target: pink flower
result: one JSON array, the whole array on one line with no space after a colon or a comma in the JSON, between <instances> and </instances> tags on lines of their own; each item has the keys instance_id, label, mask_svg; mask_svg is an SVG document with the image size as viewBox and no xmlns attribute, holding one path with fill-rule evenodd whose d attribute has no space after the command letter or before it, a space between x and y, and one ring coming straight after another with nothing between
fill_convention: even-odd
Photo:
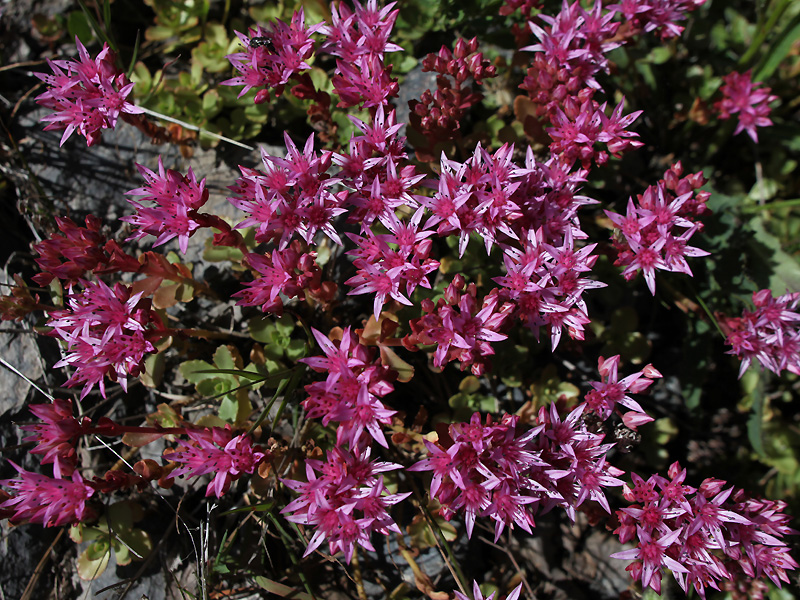
<instances>
[{"instance_id":1,"label":"pink flower","mask_svg":"<svg viewBox=\"0 0 800 600\"><path fill-rule=\"evenodd\" d=\"M312 67L307 62L313 55L314 43L310 36L323 28L323 23L306 27L303 9L293 12L291 23L287 24L278 19L273 20L268 29L259 26L255 29L249 29L247 35L236 31L237 36L244 46L244 51L226 56L240 75L221 83L230 86L244 86L239 95L240 98L253 88L264 88L256 94L255 101L257 105L268 99L273 89L276 96L280 95L285 84L295 75Z\"/></svg>"},{"instance_id":2,"label":"pink flower","mask_svg":"<svg viewBox=\"0 0 800 600\"><path fill-rule=\"evenodd\" d=\"M720 119L727 119L738 113L738 123L734 134L738 134L745 129L754 142L758 142L756 128L772 125L769 115L771 111L769 104L779 98L770 94L771 89L753 81L751 70L744 73L732 72L724 77L724 84L721 89L723 96L722 100L715 103L714 108L720 113Z\"/></svg>"},{"instance_id":3,"label":"pink flower","mask_svg":"<svg viewBox=\"0 0 800 600\"><path fill-rule=\"evenodd\" d=\"M454 360L460 361L462 370L470 367L475 376L484 373L488 357L495 353L490 343L506 339L506 335L500 332L513 308L512 304L501 301L500 294L496 289L487 294L479 306L477 298L477 289L474 283L467 285L462 276L457 275L445 291L445 298L440 298L435 305L430 299L422 304L425 315L410 322L412 332L403 342L409 345L435 344L434 365L441 367Z\"/></svg>"},{"instance_id":4,"label":"pink flower","mask_svg":"<svg viewBox=\"0 0 800 600\"><path fill-rule=\"evenodd\" d=\"M402 51L401 47L389 41L393 27L399 13L398 9L392 10L397 2L391 2L379 10L377 0L367 0L366 8L355 0L355 13L344 3L331 4L332 23L321 27L319 32L327 36L326 42L322 45L321 50L339 58L346 62L352 62L358 57L367 54L373 54L382 60L386 52Z\"/></svg>"},{"instance_id":5,"label":"pink flower","mask_svg":"<svg viewBox=\"0 0 800 600\"><path fill-rule=\"evenodd\" d=\"M10 510L14 512L10 518L14 521L23 521L42 524L47 527L76 523L89 518L94 513L85 503L96 492L81 476L76 470L72 474L71 479L51 478L24 470L13 462L9 461L19 473L19 478L0 481L1 484L9 488L13 495L0 504L0 510Z\"/></svg>"},{"instance_id":6,"label":"pink flower","mask_svg":"<svg viewBox=\"0 0 800 600\"><path fill-rule=\"evenodd\" d=\"M33 432L30 436L24 438L22 442L36 442L37 446L30 452L36 454L43 454L42 464L53 463L55 478L61 478L72 474L77 461L75 446L78 437L84 433L84 428L79 420L73 416L72 403L69 399L55 399L52 404L40 404L32 405L28 408L42 422L34 424L21 426L21 429Z\"/></svg>"},{"instance_id":7,"label":"pink flower","mask_svg":"<svg viewBox=\"0 0 800 600\"><path fill-rule=\"evenodd\" d=\"M372 439L387 448L388 446L380 425L388 425L396 411L387 409L379 399L392 391L391 374L389 369L375 361L373 354L366 346L362 345L348 327L341 334L341 340L334 342L312 327L313 335L325 355L300 359L315 371L327 373L327 381L310 384L305 388L310 396L302 402L308 418L321 418L324 426L337 421L337 445L346 444L355 451L365 448Z\"/></svg>"},{"instance_id":8,"label":"pink flower","mask_svg":"<svg viewBox=\"0 0 800 600\"><path fill-rule=\"evenodd\" d=\"M104 250L107 241L105 236L100 232L101 220L93 215L88 215L85 220L86 227L81 227L67 217L55 217L59 232L33 246L39 257L35 260L43 272L34 276L34 280L41 285L47 286L54 277L60 279L67 285L72 285L85 275L87 271L93 271L107 262L109 258Z\"/></svg>"},{"instance_id":9,"label":"pink flower","mask_svg":"<svg viewBox=\"0 0 800 600\"><path fill-rule=\"evenodd\" d=\"M114 129L120 113L137 114L144 111L126 100L134 86L116 66L114 54L106 43L96 58L92 58L76 36L80 60L47 60L54 74L35 74L50 87L47 91L36 98L37 103L54 110L54 114L41 118L49 123L44 130L64 130L61 145L76 131L85 137L89 146L99 142L102 129Z\"/></svg>"},{"instance_id":10,"label":"pink flower","mask_svg":"<svg viewBox=\"0 0 800 600\"><path fill-rule=\"evenodd\" d=\"M137 210L136 215L123 217L120 220L130 223L136 228L129 240L141 239L147 235L157 236L153 246L161 245L177 236L181 252L186 254L189 239L195 230L206 225L197 211L207 202L209 193L205 186L205 178L198 183L190 166L186 177L174 170L164 168L161 156L158 157L158 175L140 164L136 165L147 184L126 193L130 195L145 196L140 201L128 200ZM141 201L152 202L153 206L142 205Z\"/></svg>"},{"instance_id":11,"label":"pink flower","mask_svg":"<svg viewBox=\"0 0 800 600\"><path fill-rule=\"evenodd\" d=\"M195 430L188 430L187 434L191 440L187 445L182 445L175 451L165 453L164 458L182 465L170 473L170 478L187 475L193 477L213 473L213 478L206 488L206 496L215 495L219 498L228 491L232 483L244 474L252 474L261 462L269 457L268 453L261 452L259 446L253 446L250 438L245 433L234 437L229 427L223 429L215 427L211 429Z\"/></svg>"},{"instance_id":12,"label":"pink flower","mask_svg":"<svg viewBox=\"0 0 800 600\"><path fill-rule=\"evenodd\" d=\"M317 232L322 232L335 243L341 245L341 240L332 223L337 216L346 211L339 206L340 200L328 189L339 181L326 173L331 164L332 154L325 150L318 156L314 149L314 135L309 136L301 152L285 132L284 139L287 150L285 158L270 156L262 148L262 161L265 167L265 172L242 168L242 176L230 189L237 195L228 200L249 215L236 228L257 227L256 241L276 240L280 249L285 249L295 236L300 236L306 243L313 244Z\"/></svg>"},{"instance_id":13,"label":"pink flower","mask_svg":"<svg viewBox=\"0 0 800 600\"><path fill-rule=\"evenodd\" d=\"M479 413L474 414L469 423L450 424L447 436L441 435L438 445L425 440L428 456L408 470L433 472L430 493L442 506L441 513L447 520L457 513L464 513L467 534L471 535L476 518L488 516L495 520L495 536L498 540L505 528L517 526L530 533L537 512L559 506L573 519L577 507L587 500L594 500L610 513L602 488L623 485L616 476L623 473L605 463L605 455L613 444L602 444L602 436L590 433L580 418L583 409L577 408L562 421L553 403L549 412L543 406L538 416L538 426L527 430L518 425L518 417L505 415L497 424L489 417L483 425Z\"/></svg>"},{"instance_id":14,"label":"pink flower","mask_svg":"<svg viewBox=\"0 0 800 600\"><path fill-rule=\"evenodd\" d=\"M300 495L282 510L287 520L313 528L314 532L303 556L309 555L327 539L330 554L342 551L346 562L350 561L356 545L374 552L369 536L374 532L388 535L391 531L400 535L401 531L389 514L389 507L407 498L411 493L387 494L383 477L380 473L402 468L397 464L370 460L370 449L349 450L336 446L327 452L326 461L306 460L306 482L283 479L283 483Z\"/></svg>"},{"instance_id":15,"label":"pink flower","mask_svg":"<svg viewBox=\"0 0 800 600\"><path fill-rule=\"evenodd\" d=\"M689 238L702 229L702 223L694 221L698 217L709 212L705 205L709 193L692 191L704 184L704 179L698 174L679 179L683 167L678 163L665 173L665 178L645 190L644 194L637 196L637 201L628 199L626 216L607 210L606 214L619 230L612 241L618 253L617 265L624 267L623 276L629 280L642 271L651 294L655 294L655 271L660 270L693 274L685 258L707 256L708 252L688 245ZM677 195L678 190L685 193ZM683 228L682 232L675 228Z\"/></svg>"},{"instance_id":16,"label":"pink flower","mask_svg":"<svg viewBox=\"0 0 800 600\"><path fill-rule=\"evenodd\" d=\"M484 598L477 581L473 581L473 600L494 600L495 596L495 592ZM506 600L518 600L522 589L522 584L519 584L506 598ZM458 591L454 591L456 600L470 600L467 596Z\"/></svg>"},{"instance_id":17,"label":"pink flower","mask_svg":"<svg viewBox=\"0 0 800 600\"><path fill-rule=\"evenodd\" d=\"M662 39L676 38L682 34L684 27L676 23L688 19L687 13L695 10L704 4L706 0L620 0L618 3L608 6L609 10L623 15L626 20L638 28L642 28L647 32L658 30Z\"/></svg>"},{"instance_id":18,"label":"pink flower","mask_svg":"<svg viewBox=\"0 0 800 600\"><path fill-rule=\"evenodd\" d=\"M50 311L48 325L54 329L50 334L65 341L67 345L67 354L55 367L69 365L76 369L68 381L67 387L84 382L81 399L97 384L105 398L105 376L120 383L127 390L127 375L138 377L143 369L143 362L146 354L156 352L151 338L160 337L157 331L162 324L151 308L149 299L144 299L141 292L134 294L129 286L119 283L110 289L103 281L97 280L92 282L83 282L84 288L80 293L70 290L67 309Z\"/></svg>"},{"instance_id":19,"label":"pink flower","mask_svg":"<svg viewBox=\"0 0 800 600\"><path fill-rule=\"evenodd\" d=\"M613 554L612 558L635 560L627 569L633 578L660 592L662 568L668 567L684 591L692 587L704 598L707 586L719 590L719 584L729 580L742 580L768 576L778 585L789 581L785 571L798 568L781 537L796 532L787 526L789 517L782 513L785 503L763 500L751 500L741 490L723 489L725 481L706 479L698 489L685 485L686 470L674 462L669 469L669 479L655 474L646 480L633 474L634 487L625 486L623 495L632 505L617 512L620 525L615 532L623 543L635 539L638 547Z\"/></svg>"},{"instance_id":20,"label":"pink flower","mask_svg":"<svg viewBox=\"0 0 800 600\"><path fill-rule=\"evenodd\" d=\"M600 358L598 367L602 378L601 382L590 382L594 389L586 394L584 404L588 410L596 413L601 419L605 420L609 418L614 411L622 414L617 404L621 405L631 410L622 415L624 424L634 430L639 425L653 421L653 418L646 414L640 405L627 395L626 392L641 393L651 385L654 379L662 377L660 373L649 364L643 370L618 380L617 370L620 356L616 355L608 359Z\"/></svg>"},{"instance_id":21,"label":"pink flower","mask_svg":"<svg viewBox=\"0 0 800 600\"><path fill-rule=\"evenodd\" d=\"M321 287L321 269L315 262L316 252L302 252L302 244L295 239L285 250L274 250L266 255L248 254L245 261L259 276L254 281L244 283L245 289L231 295L237 299L237 304L243 306L261 306L262 311L266 313L282 314L283 306L282 294L287 297L304 299L306 291L314 292Z\"/></svg>"},{"instance_id":22,"label":"pink flower","mask_svg":"<svg viewBox=\"0 0 800 600\"><path fill-rule=\"evenodd\" d=\"M779 374L785 369L800 375L800 314L796 310L800 302L800 292L788 293L775 298L770 290L765 289L753 293L754 310L745 310L740 318L725 318L722 323L728 332L726 343L732 347L729 353L734 354L742 360L740 371L740 377L755 358L762 367Z\"/></svg>"},{"instance_id":23,"label":"pink flower","mask_svg":"<svg viewBox=\"0 0 800 600\"><path fill-rule=\"evenodd\" d=\"M392 66L384 62L385 53L399 51L401 47L388 40L399 13L399 9L392 10L396 3L392 2L379 9L377 0L368 0L365 7L355 0L355 13L341 2L331 7L332 23L321 27L320 31L328 37L320 49L336 57L336 70L331 82L340 98L338 106L343 107L361 105L365 108L385 106L391 97L397 96L399 88L397 80L390 77Z\"/></svg>"},{"instance_id":24,"label":"pink flower","mask_svg":"<svg viewBox=\"0 0 800 600\"><path fill-rule=\"evenodd\" d=\"M681 534L681 530L670 531L666 534L655 539L646 531L641 528L637 529L639 541L639 548L613 553L610 558L625 559L637 559L640 565L637 569L640 575L636 578L641 580L643 588L651 587L655 592L660 594L661 588L661 569L666 566L676 573L689 573L688 569L674 559L667 555L665 551L674 543Z\"/></svg>"}]
</instances>

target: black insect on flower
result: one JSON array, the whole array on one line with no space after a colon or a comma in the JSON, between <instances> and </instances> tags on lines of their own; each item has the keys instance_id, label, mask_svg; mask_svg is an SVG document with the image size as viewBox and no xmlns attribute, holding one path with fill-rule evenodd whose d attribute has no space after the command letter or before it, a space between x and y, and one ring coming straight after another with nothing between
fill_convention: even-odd
<instances>
[{"instance_id":1,"label":"black insect on flower","mask_svg":"<svg viewBox=\"0 0 800 600\"><path fill-rule=\"evenodd\" d=\"M249 42L249 46L252 48L266 47L268 51L274 51L274 46L271 38L264 36L260 37L256 37L250 38Z\"/></svg>"}]
</instances>

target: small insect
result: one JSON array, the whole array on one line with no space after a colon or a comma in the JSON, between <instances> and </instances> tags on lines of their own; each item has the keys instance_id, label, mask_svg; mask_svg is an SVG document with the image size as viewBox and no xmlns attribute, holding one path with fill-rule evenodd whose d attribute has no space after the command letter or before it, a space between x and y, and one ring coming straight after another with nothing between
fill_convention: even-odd
<instances>
[{"instance_id":1,"label":"small insect","mask_svg":"<svg viewBox=\"0 0 800 600\"><path fill-rule=\"evenodd\" d=\"M274 46L272 40L268 37L254 37L249 40L249 47L254 48L265 47L270 51L274 51Z\"/></svg>"},{"instance_id":2,"label":"small insect","mask_svg":"<svg viewBox=\"0 0 800 600\"><path fill-rule=\"evenodd\" d=\"M640 443L641 439L641 435L636 431L629 428L622 423L616 423L613 432L613 436L617 444L617 449L622 453L628 453L632 451L634 447Z\"/></svg>"}]
</instances>

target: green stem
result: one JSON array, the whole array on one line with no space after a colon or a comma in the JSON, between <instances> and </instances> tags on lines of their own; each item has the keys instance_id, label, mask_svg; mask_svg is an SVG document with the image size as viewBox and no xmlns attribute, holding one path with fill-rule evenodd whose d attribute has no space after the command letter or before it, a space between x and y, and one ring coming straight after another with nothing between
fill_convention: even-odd
<instances>
[{"instance_id":1,"label":"green stem","mask_svg":"<svg viewBox=\"0 0 800 600\"><path fill-rule=\"evenodd\" d=\"M420 503L420 508L430 528L434 534L441 549L443 547L448 559L448 565L452 571L462 593L472 599L471 587L459 565L453 552L437 523L428 510L427 507Z\"/></svg>"},{"instance_id":2,"label":"green stem","mask_svg":"<svg viewBox=\"0 0 800 600\"><path fill-rule=\"evenodd\" d=\"M788 7L792 0L779 0L779 3L764 25L760 27L750 46L742 57L738 61L738 66L744 66L749 62L758 51L769 33L773 30L775 24Z\"/></svg>"},{"instance_id":3,"label":"green stem","mask_svg":"<svg viewBox=\"0 0 800 600\"><path fill-rule=\"evenodd\" d=\"M278 530L285 543L285 547L293 564L297 567L300 562L291 547L293 540L282 526L277 518L270 512L265 513L269 519L275 526ZM307 579L302 570L298 568L296 571L302 584L307 592L313 600L317 600L316 599ZM297 524L294 524L296 529Z\"/></svg>"}]
</instances>

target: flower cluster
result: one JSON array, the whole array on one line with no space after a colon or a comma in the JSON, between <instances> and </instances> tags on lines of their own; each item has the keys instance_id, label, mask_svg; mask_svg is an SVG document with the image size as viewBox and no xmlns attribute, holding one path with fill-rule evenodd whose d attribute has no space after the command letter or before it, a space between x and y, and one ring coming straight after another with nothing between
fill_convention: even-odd
<instances>
[{"instance_id":1,"label":"flower cluster","mask_svg":"<svg viewBox=\"0 0 800 600\"><path fill-rule=\"evenodd\" d=\"M520 87L528 92L530 98L537 106L538 115L555 115L557 110L569 103L578 107L591 99L600 86L594 77L599 71L608 71L608 60L604 54L621 45L619 41L612 41L620 24L611 21L615 12L604 8L599 0L588 10L581 7L579 1L570 5L564 0L562 10L554 17L538 15L546 24L544 28L531 21L528 25L540 42L522 49L535 52L533 63L528 69L527 75Z\"/></svg>"},{"instance_id":2,"label":"flower cluster","mask_svg":"<svg viewBox=\"0 0 800 600\"><path fill-rule=\"evenodd\" d=\"M76 283L87 271L101 273L116 253L109 254L106 250L106 237L100 232L101 220L93 215L88 215L85 221L86 227L81 227L67 217L56 217L56 224L60 232L34 245L34 249L39 255L36 261L42 271L33 278L39 285L48 285L55 277L70 285Z\"/></svg>"},{"instance_id":3,"label":"flower cluster","mask_svg":"<svg viewBox=\"0 0 800 600\"><path fill-rule=\"evenodd\" d=\"M48 325L53 328L51 334L67 343L67 355L54 366L58 367L69 365L76 369L66 384L72 386L83 383L81 399L97 384L105 398L105 377L118 382L127 390L127 375L137 377L143 372L145 355L156 351L152 341L159 336L160 320L151 308L149 299L143 297L142 292L133 293L130 287L120 283L111 288L100 280L83 283L83 290L79 292L70 291L67 309L50 311Z\"/></svg>"},{"instance_id":4,"label":"flower cluster","mask_svg":"<svg viewBox=\"0 0 800 600\"><path fill-rule=\"evenodd\" d=\"M648 187L644 194L638 195L636 202L629 198L625 216L606 209L606 214L618 229L613 241L618 257L615 264L624 267L623 275L628 281L642 271L651 294L655 294L655 269L693 275L685 258L707 256L708 252L688 245L689 238L702 229L702 224L695 219L709 212L705 204L710 194L706 192L693 192L705 182L700 172L681 179L682 166L677 162L656 185Z\"/></svg>"},{"instance_id":5,"label":"flower cluster","mask_svg":"<svg viewBox=\"0 0 800 600\"><path fill-rule=\"evenodd\" d=\"M214 495L219 498L228 491L233 481L245 474L252 474L261 462L269 459L269 454L262 452L258 446L254 446L248 434L241 434L234 437L229 427L223 429L216 427L211 429L191 429L186 432L191 441L178 447L178 449L164 454L164 459L180 464L177 468L170 473L170 478L188 475L194 477L209 474L214 475L206 490L206 496Z\"/></svg>"},{"instance_id":6,"label":"flower cluster","mask_svg":"<svg viewBox=\"0 0 800 600\"><path fill-rule=\"evenodd\" d=\"M484 598L477 581L473 581L472 600L494 600L495 596L495 592ZM520 583L506 598L506 600L518 600L522 590L522 584ZM455 600L470 600L469 597L456 590L455 593Z\"/></svg>"},{"instance_id":7,"label":"flower cluster","mask_svg":"<svg viewBox=\"0 0 800 600\"><path fill-rule=\"evenodd\" d=\"M471 107L482 100L482 94L473 91L473 84L481 84L485 78L497 77L496 68L483 58L482 53L478 52L478 41L476 37L469 40L461 38L456 42L453 52L444 45L437 54L428 54L422 62L423 72L437 71L437 91L426 90L419 100L410 101L410 125L426 137L430 149L438 142L454 138L457 134L462 118Z\"/></svg>"},{"instance_id":8,"label":"flower cluster","mask_svg":"<svg viewBox=\"0 0 800 600\"><path fill-rule=\"evenodd\" d=\"M44 130L64 130L61 140L61 146L76 131L86 139L89 147L99 141L103 129L113 129L121 113L136 114L144 112L127 100L134 86L116 66L116 56L106 43L95 59L91 57L77 37L76 42L79 52L79 60L63 60L47 61L54 74L36 74L50 89L36 97L36 102L55 112L41 119L49 123Z\"/></svg>"},{"instance_id":9,"label":"flower cluster","mask_svg":"<svg viewBox=\"0 0 800 600\"><path fill-rule=\"evenodd\" d=\"M281 511L289 521L314 527L315 531L308 544L304 556L311 553L327 540L331 555L342 550L346 563L351 560L356 544L370 551L375 551L369 539L373 531L387 536L389 532L402 533L388 512L388 507L407 498L411 493L388 494L382 473L402 468L399 464L370 460L370 449L350 450L337 446L328 451L325 462L311 459L306 460L306 482L283 479L284 484L300 495Z\"/></svg>"},{"instance_id":10,"label":"flower cluster","mask_svg":"<svg viewBox=\"0 0 800 600\"><path fill-rule=\"evenodd\" d=\"M71 475L77 463L75 444L78 437L84 433L84 428L79 420L73 416L72 403L69 399L54 399L52 404L42 404L32 405L28 408L39 419L40 423L21 426L21 429L33 432L30 436L24 438L23 442L36 442L36 447L29 452L33 454L43 454L42 464L53 464L54 475L58 478Z\"/></svg>"},{"instance_id":11,"label":"flower cluster","mask_svg":"<svg viewBox=\"0 0 800 600\"><path fill-rule=\"evenodd\" d=\"M129 200L136 210L136 215L123 217L119 219L133 225L135 229L129 240L140 239L148 235L156 236L154 247L163 244L177 236L181 253L186 253L189 239L194 232L206 224L197 211L208 201L209 193L205 186L205 178L198 183L190 166L186 177L174 170L164 168L161 156L158 158L158 174L141 165L136 165L146 184L126 193L130 195L145 197L138 201ZM142 201L154 203L152 206L143 205Z\"/></svg>"},{"instance_id":12,"label":"flower cluster","mask_svg":"<svg viewBox=\"0 0 800 600\"><path fill-rule=\"evenodd\" d=\"M85 503L95 494L95 489L82 478L78 471L73 471L70 478L52 478L25 470L11 461L9 461L19 474L19 478L0 481L1 485L8 487L12 492L10 498L0 502L0 514L8 512L11 521L37 523L49 527L75 523L89 518L94 512Z\"/></svg>"},{"instance_id":13,"label":"flower cluster","mask_svg":"<svg viewBox=\"0 0 800 600\"><path fill-rule=\"evenodd\" d=\"M329 299L335 291L335 284L321 281L321 270L315 261L316 253L303 251L303 244L298 240L294 240L285 250L276 249L264 255L251 253L246 256L246 263L260 275L254 281L243 283L244 288L232 295L240 306L261 306L262 312L282 315L284 300L280 297L305 299L306 291L321 300Z\"/></svg>"},{"instance_id":14,"label":"flower cluster","mask_svg":"<svg viewBox=\"0 0 800 600\"><path fill-rule=\"evenodd\" d=\"M740 377L754 358L761 366L779 374L785 369L796 374L800 374L800 313L796 312L800 299L800 292L788 293L775 298L770 290L765 289L753 293L754 310L745 310L740 318L728 318L721 321L727 332L726 343L732 347L730 352L741 359Z\"/></svg>"},{"instance_id":15,"label":"flower cluster","mask_svg":"<svg viewBox=\"0 0 800 600\"><path fill-rule=\"evenodd\" d=\"M499 332L513 309L513 304L501 302L499 293L495 290L486 296L479 305L477 298L477 289L474 283L467 284L460 274L454 277L444 294L436 303L428 299L422 300L421 307L425 314L409 323L412 333L403 338L403 344L410 349L417 349L418 345L436 345L433 360L434 366L443 367L451 361L458 360L463 371L469 367L474 375L482 375L487 369L488 357L495 353L490 343L506 339L507 335Z\"/></svg>"},{"instance_id":16,"label":"flower cluster","mask_svg":"<svg viewBox=\"0 0 800 600\"><path fill-rule=\"evenodd\" d=\"M614 412L622 415L623 423L628 427L635 430L638 426L653 421L636 401L629 397L625 392L641 393L652 384L654 379L662 377L660 373L650 364L646 365L642 370L619 380L618 376L619 354L607 359L600 357L598 367L602 381L590 383L594 389L586 394L584 403L588 411L595 413L603 420L607 420ZM630 410L623 414L618 404Z\"/></svg>"},{"instance_id":17,"label":"flower cluster","mask_svg":"<svg viewBox=\"0 0 800 600\"><path fill-rule=\"evenodd\" d=\"M359 131L350 139L348 152L333 155L333 161L339 168L337 175L346 191L343 203L348 210L348 222L360 225L361 233L369 233L376 219L387 224L400 209L414 209L418 207L420 196L413 193L414 188L424 179L424 175L418 174L414 166L408 163L405 147L405 138L397 135L402 126L396 122L396 113L393 109L387 113L385 107L379 106L368 124L352 116L351 119Z\"/></svg>"},{"instance_id":18,"label":"flower cluster","mask_svg":"<svg viewBox=\"0 0 800 600\"><path fill-rule=\"evenodd\" d=\"M551 117L552 127L546 130L553 141L550 147L551 154L568 165L579 161L584 169L588 169L593 161L598 165L604 165L608 160L610 155L618 158L623 152L643 146L643 143L633 139L639 135L627 129L643 111L623 115L623 101L613 109L611 116L605 115L606 103L600 104L593 100L589 99L580 104L569 100L564 102L564 109L557 108ZM598 149L596 144L604 144L605 150Z\"/></svg>"},{"instance_id":19,"label":"flower cluster","mask_svg":"<svg viewBox=\"0 0 800 600\"><path fill-rule=\"evenodd\" d=\"M324 426L337 421L337 445L346 444L355 451L367 447L373 439L386 448L387 443L380 424L390 424L395 411L387 409L379 399L393 390L389 369L375 362L369 349L358 341L358 337L347 327L341 334L341 339L336 343L315 329L311 331L325 355L300 359L316 371L327 373L325 382L317 382L306 386L309 397L302 402L308 418L321 418Z\"/></svg>"},{"instance_id":20,"label":"flower cluster","mask_svg":"<svg viewBox=\"0 0 800 600\"><path fill-rule=\"evenodd\" d=\"M495 539L499 538L505 528L517 526L530 533L536 513L561 506L573 520L575 509L589 498L611 512L602 488L623 485L617 476L623 472L605 463L605 455L614 444L602 444L603 436L589 431L582 419L584 406L576 408L562 421L555 405L551 404L549 412L544 406L539 410L536 427L525 430L519 425L517 416L506 415L495 424L489 416L483 425L477 412L468 423L450 424L446 437L441 435L437 444L425 440L428 456L408 470L433 472L430 493L442 506L442 515L448 519L458 513L464 513L468 535L472 534L475 518L487 516L495 520Z\"/></svg>"},{"instance_id":21,"label":"flower cluster","mask_svg":"<svg viewBox=\"0 0 800 600\"><path fill-rule=\"evenodd\" d=\"M327 36L320 50L336 57L336 71L332 79L333 85L340 98L339 107L347 107L361 105L365 108L379 107L387 104L389 98L397 96L399 88L396 79L391 78L391 66L384 63L384 53L400 51L401 47L388 40L399 13L399 9L392 10L396 2L391 2L382 8L378 8L377 0L367 0L366 7L355 0L355 12L342 2L331 6L332 24L322 26L319 31Z\"/></svg>"},{"instance_id":22,"label":"flower cluster","mask_svg":"<svg viewBox=\"0 0 800 600\"><path fill-rule=\"evenodd\" d=\"M244 46L244 51L226 56L239 75L221 83L230 86L244 86L240 92L239 98L252 89L258 89L254 102L258 104L268 101L272 92L278 97L282 92L283 88L293 76L311 68L307 62L313 55L315 43L310 36L323 28L322 24L306 27L304 13L302 9L293 13L291 23L287 24L278 19L273 20L268 28L259 26L255 29L249 29L246 35L237 31L235 33Z\"/></svg>"},{"instance_id":23,"label":"flower cluster","mask_svg":"<svg viewBox=\"0 0 800 600\"><path fill-rule=\"evenodd\" d=\"M645 480L634 474L632 487L626 485L623 492L626 500L632 504L616 513L620 524L615 532L623 543L636 539L638 547L613 554L613 558L635 560L627 569L634 579L660 593L663 568L669 568L684 591L692 587L704 598L707 586L719 590L719 582L732 579L769 577L777 586L789 581L785 571L798 568L781 537L797 532L788 527L789 517L782 512L786 505L782 502L751 499L740 490L724 489L726 482L716 479L705 479L697 489L685 484L686 471L676 462L670 466L667 478L656 474Z\"/></svg>"},{"instance_id":24,"label":"flower cluster","mask_svg":"<svg viewBox=\"0 0 800 600\"><path fill-rule=\"evenodd\" d=\"M240 167L242 175L230 189L236 194L228 200L248 215L236 228L257 227L256 240L260 242L275 241L281 249L285 249L293 238L298 236L311 244L317 232L321 231L337 244L343 243L330 221L343 212L338 197L328 189L339 180L327 176L326 172L331 165L332 155L326 150L319 156L315 153L313 135L308 138L301 153L287 134L284 134L287 153L285 158L271 156L262 150L262 161L266 171L261 171Z\"/></svg>"},{"instance_id":25,"label":"flower cluster","mask_svg":"<svg viewBox=\"0 0 800 600\"><path fill-rule=\"evenodd\" d=\"M707 0L621 0L607 9L623 14L626 22L634 29L642 29L647 32L657 31L662 39L666 39L678 37L682 34L684 27L677 23L687 19L687 13L699 9Z\"/></svg>"},{"instance_id":26,"label":"flower cluster","mask_svg":"<svg viewBox=\"0 0 800 600\"><path fill-rule=\"evenodd\" d=\"M427 278L428 274L438 269L439 262L429 257L432 246L431 241L427 238L433 234L432 230L420 229L419 224L423 211L420 207L409 221L401 221L394 213L382 219L389 231L385 234L376 234L367 229L365 236L347 234L356 244L358 248L347 253L354 257L353 266L357 268L357 274L344 283L353 288L348 294L353 295L369 293L374 294L373 309L374 316L378 320L382 307L389 298L406 305L413 305L408 298L418 285L430 289L431 285Z\"/></svg>"},{"instance_id":27,"label":"flower cluster","mask_svg":"<svg viewBox=\"0 0 800 600\"><path fill-rule=\"evenodd\" d=\"M744 73L732 72L723 78L724 84L721 90L724 97L713 106L719 113L721 119L730 119L734 114L738 114L738 122L734 135L746 130L752 141L758 142L756 128L770 126L772 122L769 117L771 111L769 104L778 98L770 93L772 89L753 82L751 70Z\"/></svg>"}]
</instances>

